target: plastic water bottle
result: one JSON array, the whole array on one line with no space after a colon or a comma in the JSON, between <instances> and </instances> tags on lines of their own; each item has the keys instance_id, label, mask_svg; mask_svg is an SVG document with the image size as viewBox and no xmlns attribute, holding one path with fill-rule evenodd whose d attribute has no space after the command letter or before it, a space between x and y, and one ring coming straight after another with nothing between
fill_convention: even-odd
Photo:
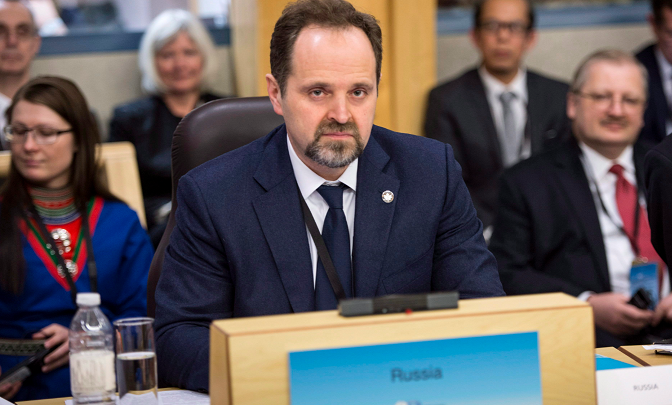
<instances>
[{"instance_id":1,"label":"plastic water bottle","mask_svg":"<svg viewBox=\"0 0 672 405\"><path fill-rule=\"evenodd\" d=\"M78 293L76 301L79 308L70 325L69 339L71 390L74 404L115 404L115 392L116 388L115 371L115 358L113 346L113 334L111 324L99 307L100 303L100 295L96 293Z\"/></svg>"}]
</instances>

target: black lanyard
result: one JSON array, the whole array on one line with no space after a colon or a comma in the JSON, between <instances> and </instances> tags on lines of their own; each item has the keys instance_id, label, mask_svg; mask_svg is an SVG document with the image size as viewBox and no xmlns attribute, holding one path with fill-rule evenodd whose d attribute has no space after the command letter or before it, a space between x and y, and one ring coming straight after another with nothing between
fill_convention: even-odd
<instances>
[{"instance_id":1,"label":"black lanyard","mask_svg":"<svg viewBox=\"0 0 672 405\"><path fill-rule=\"evenodd\" d=\"M590 171L590 175L588 175L589 182L593 184L600 206L602 210L613 224L617 227L620 232L627 237L630 242L636 257L640 257L640 249L637 240L639 232L640 213L641 209L640 204L640 189L635 185L636 193L636 200L634 216L634 228L632 236L627 233L622 224L619 224L612 216L607 209L602 198L599 186L592 172L592 167L589 166L589 162L587 162L582 154L581 159L585 167Z\"/></svg>"},{"instance_id":2,"label":"black lanyard","mask_svg":"<svg viewBox=\"0 0 672 405\"><path fill-rule=\"evenodd\" d=\"M30 214L37 224L40 232L47 245L47 252L50 256L55 257L62 272L70 288L70 293L72 301L76 306L77 289L64 259L60 253L51 233L50 233L33 205L31 205L29 209ZM97 267L95 261L89 226L87 213L85 209L80 213L81 223L81 230L86 244L87 252L87 257L88 271L90 280L91 292L97 292Z\"/></svg>"},{"instance_id":3,"label":"black lanyard","mask_svg":"<svg viewBox=\"0 0 672 405\"><path fill-rule=\"evenodd\" d=\"M308 229L317 248L319 257L325 269L326 274L328 278L336 296L339 301L346 299L346 295L330 256L328 250L310 210L305 201L297 184L298 192L303 211L304 221ZM354 290L352 295L354 298Z\"/></svg>"}]
</instances>

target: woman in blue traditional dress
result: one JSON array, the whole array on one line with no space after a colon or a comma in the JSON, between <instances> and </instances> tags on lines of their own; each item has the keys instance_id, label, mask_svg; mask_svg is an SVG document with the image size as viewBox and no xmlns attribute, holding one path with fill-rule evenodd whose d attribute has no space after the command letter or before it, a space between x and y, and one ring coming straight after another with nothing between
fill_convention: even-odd
<instances>
[{"instance_id":1,"label":"woman in blue traditional dress","mask_svg":"<svg viewBox=\"0 0 672 405\"><path fill-rule=\"evenodd\" d=\"M0 371L6 372L31 354L45 348L54 350L44 358L44 365L34 374L22 381L0 385L0 397L16 401L66 396L70 396L70 380L68 364L68 328L77 308L73 301L74 293L97 291L101 297L101 309L111 321L119 318L146 315L146 286L148 270L153 254L151 244L134 211L111 194L101 181L96 160L96 144L100 141L97 125L82 94L75 84L66 79L54 77L39 77L30 81L18 91L6 113L8 125L2 132L11 147L12 161L9 175L0 192Z\"/></svg>"}]
</instances>

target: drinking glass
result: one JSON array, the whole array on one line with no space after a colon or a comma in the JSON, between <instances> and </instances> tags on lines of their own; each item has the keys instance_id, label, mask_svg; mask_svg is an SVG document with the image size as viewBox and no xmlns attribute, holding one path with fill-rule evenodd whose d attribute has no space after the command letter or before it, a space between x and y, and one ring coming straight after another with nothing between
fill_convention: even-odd
<instances>
[{"instance_id":1,"label":"drinking glass","mask_svg":"<svg viewBox=\"0 0 672 405\"><path fill-rule=\"evenodd\" d=\"M157 367L153 323L154 319L145 317L120 319L114 322L116 341L116 370L120 405L130 404L139 405L158 405L157 378Z\"/></svg>"}]
</instances>

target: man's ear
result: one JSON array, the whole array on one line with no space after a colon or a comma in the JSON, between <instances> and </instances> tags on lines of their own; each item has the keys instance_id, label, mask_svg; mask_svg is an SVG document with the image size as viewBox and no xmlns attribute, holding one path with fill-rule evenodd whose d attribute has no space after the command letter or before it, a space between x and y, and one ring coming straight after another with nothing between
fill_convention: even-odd
<instances>
[{"instance_id":1,"label":"man's ear","mask_svg":"<svg viewBox=\"0 0 672 405\"><path fill-rule=\"evenodd\" d=\"M32 49L33 48L31 51L32 55L31 54L31 59L33 59L40 49L42 41L40 36L36 36L32 45Z\"/></svg>"},{"instance_id":2,"label":"man's ear","mask_svg":"<svg viewBox=\"0 0 672 405\"><path fill-rule=\"evenodd\" d=\"M276 114L283 116L281 100L281 95L280 88L276 80L272 74L268 74L265 76L267 84L267 91L270 99L273 105L274 110Z\"/></svg>"},{"instance_id":3,"label":"man's ear","mask_svg":"<svg viewBox=\"0 0 672 405\"><path fill-rule=\"evenodd\" d=\"M474 27L469 30L469 38L472 44L475 48L480 49L480 46L479 41L477 35L478 35Z\"/></svg>"},{"instance_id":4,"label":"man's ear","mask_svg":"<svg viewBox=\"0 0 672 405\"><path fill-rule=\"evenodd\" d=\"M567 93L567 106L566 110L567 116L570 120L573 120L576 116L576 109L575 104L577 100L576 99L577 96L570 91L570 92Z\"/></svg>"},{"instance_id":5,"label":"man's ear","mask_svg":"<svg viewBox=\"0 0 672 405\"><path fill-rule=\"evenodd\" d=\"M526 35L525 51L526 53L530 51L536 44L538 37L537 31L535 29L531 29Z\"/></svg>"},{"instance_id":6,"label":"man's ear","mask_svg":"<svg viewBox=\"0 0 672 405\"><path fill-rule=\"evenodd\" d=\"M654 15L651 13L650 12L647 16L647 20L649 24L654 31L654 33L657 27L657 26Z\"/></svg>"}]
</instances>

